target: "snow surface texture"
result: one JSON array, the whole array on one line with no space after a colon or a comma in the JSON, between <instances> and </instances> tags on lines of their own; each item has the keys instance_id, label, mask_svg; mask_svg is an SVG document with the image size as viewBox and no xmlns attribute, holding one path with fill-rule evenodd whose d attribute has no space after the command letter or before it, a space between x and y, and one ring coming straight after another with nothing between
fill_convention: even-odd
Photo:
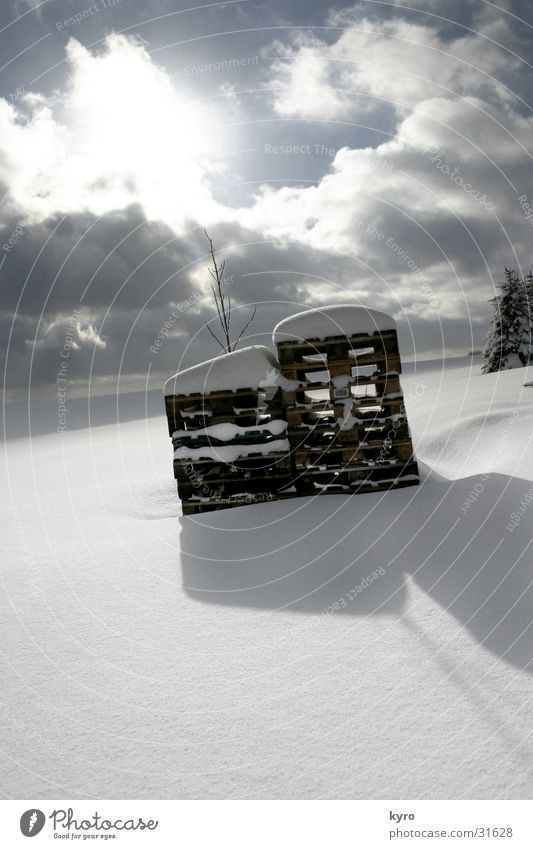
<instances>
[{"instance_id":1,"label":"snow surface texture","mask_svg":"<svg viewBox=\"0 0 533 849\"><path fill-rule=\"evenodd\" d=\"M242 507L180 519L164 417L8 441L4 458L1 569L2 685L0 690L1 792L11 798L531 798L533 787L533 609L531 535L533 479L533 393L521 385L529 378L525 369L480 376L478 362L472 367L403 375L407 410L425 477L418 488L350 497L331 495Z\"/></svg>"},{"instance_id":2,"label":"snow surface texture","mask_svg":"<svg viewBox=\"0 0 533 849\"><path fill-rule=\"evenodd\" d=\"M335 305L301 312L282 321L275 326L273 333L273 339L274 343L292 340L299 341L305 339L322 339L338 336L348 336L365 333L371 333L396 329L395 321L385 313L377 310L349 305Z\"/></svg>"},{"instance_id":3,"label":"snow surface texture","mask_svg":"<svg viewBox=\"0 0 533 849\"><path fill-rule=\"evenodd\" d=\"M179 372L166 381L164 388L164 395L186 395L224 390L232 390L254 388L264 385L268 375L272 374L274 380L277 373L278 365L276 358L270 350L263 346L250 346L223 356L222 355Z\"/></svg>"}]
</instances>

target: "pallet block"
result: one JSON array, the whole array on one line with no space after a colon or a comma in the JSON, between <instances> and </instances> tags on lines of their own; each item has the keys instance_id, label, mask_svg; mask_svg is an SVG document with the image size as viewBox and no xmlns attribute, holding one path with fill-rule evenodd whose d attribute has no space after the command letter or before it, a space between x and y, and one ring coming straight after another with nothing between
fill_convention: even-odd
<instances>
[{"instance_id":1,"label":"pallet block","mask_svg":"<svg viewBox=\"0 0 533 849\"><path fill-rule=\"evenodd\" d=\"M419 482L418 467L415 460L404 464L392 463L381 466L369 467L361 467L350 469L325 469L315 468L307 469L294 476L294 485L299 495L309 495L328 492L347 493L353 494L358 493L383 491L396 488L415 485Z\"/></svg>"},{"instance_id":2,"label":"pallet block","mask_svg":"<svg viewBox=\"0 0 533 849\"><path fill-rule=\"evenodd\" d=\"M298 490L310 491L322 486L326 474L325 490L353 488L355 480L359 492L363 486L375 490L381 473L373 471L372 464L378 461L397 466L393 486L397 485L396 478L405 478L404 484L417 482L418 471L415 463L400 382L401 362L395 329L384 331L316 339L277 341L277 351L281 372L285 378L299 382L299 386L282 390L282 402L286 411L293 472ZM371 469L367 483L361 483L361 475Z\"/></svg>"},{"instance_id":3,"label":"pallet block","mask_svg":"<svg viewBox=\"0 0 533 849\"><path fill-rule=\"evenodd\" d=\"M273 444L286 439L286 432L280 429L280 422L284 424L279 387L263 390L253 387L244 387L238 390L225 390L185 395L171 395L165 397L168 425L174 448L173 470L184 514L198 513L277 498L280 490L290 485L291 477L289 451L279 452L269 448ZM231 438L222 440L213 426L228 425L236 431ZM224 459L224 451L229 448L242 448L242 454L229 461ZM268 429L275 424L276 433Z\"/></svg>"}]
</instances>

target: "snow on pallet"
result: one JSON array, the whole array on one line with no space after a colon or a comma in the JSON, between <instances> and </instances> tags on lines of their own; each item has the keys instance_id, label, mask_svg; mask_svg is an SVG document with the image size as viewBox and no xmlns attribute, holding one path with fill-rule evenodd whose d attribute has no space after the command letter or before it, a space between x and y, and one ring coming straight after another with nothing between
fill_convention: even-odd
<instances>
[{"instance_id":1,"label":"snow on pallet","mask_svg":"<svg viewBox=\"0 0 533 849\"><path fill-rule=\"evenodd\" d=\"M164 390L169 429L174 449L174 474L185 514L224 508L278 497L278 491L290 484L289 444L286 433L287 425L281 409L280 389L276 384L278 364L270 350L262 346L252 346L214 359L177 373L166 382Z\"/></svg>"},{"instance_id":2,"label":"snow on pallet","mask_svg":"<svg viewBox=\"0 0 533 849\"><path fill-rule=\"evenodd\" d=\"M270 350L264 346L255 345L214 358L178 372L166 381L164 388L164 396L201 396L212 393L238 392L251 387L255 388L266 383L270 372L276 372L278 365L276 359Z\"/></svg>"},{"instance_id":3,"label":"snow on pallet","mask_svg":"<svg viewBox=\"0 0 533 849\"><path fill-rule=\"evenodd\" d=\"M350 338L357 335L362 336L396 329L395 321L384 312L364 307L357 307L352 304L343 304L318 308L301 312L282 321L273 329L273 340L275 344L286 341L319 340L336 337Z\"/></svg>"},{"instance_id":4,"label":"snow on pallet","mask_svg":"<svg viewBox=\"0 0 533 849\"><path fill-rule=\"evenodd\" d=\"M295 485L300 493L337 490L364 491L368 488L389 488L418 482L418 472L413 453L400 382L401 363L394 320L383 312L347 305L341 305L302 312L281 322L274 329L273 337L284 378L296 382L292 388L282 389L282 402L287 418ZM395 478L384 477L383 468L398 464Z\"/></svg>"}]
</instances>

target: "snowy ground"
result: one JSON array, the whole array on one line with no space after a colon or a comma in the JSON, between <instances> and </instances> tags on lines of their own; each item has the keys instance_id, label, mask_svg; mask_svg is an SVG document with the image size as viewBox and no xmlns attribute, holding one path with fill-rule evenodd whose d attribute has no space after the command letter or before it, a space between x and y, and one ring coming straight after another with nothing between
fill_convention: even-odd
<instances>
[{"instance_id":1,"label":"snowy ground","mask_svg":"<svg viewBox=\"0 0 533 849\"><path fill-rule=\"evenodd\" d=\"M466 367L432 371L427 366L403 378L415 445L425 476L422 486L391 493L347 497L331 496L244 507L197 517L180 518L171 471L171 449L163 417L6 442L1 536L6 555L1 563L2 683L0 693L1 793L13 798L234 798L531 798L533 787L533 609L531 533L533 510L533 388L523 389L525 369L481 377L477 362L472 372ZM363 589L360 582L373 572L379 576Z\"/></svg>"}]
</instances>

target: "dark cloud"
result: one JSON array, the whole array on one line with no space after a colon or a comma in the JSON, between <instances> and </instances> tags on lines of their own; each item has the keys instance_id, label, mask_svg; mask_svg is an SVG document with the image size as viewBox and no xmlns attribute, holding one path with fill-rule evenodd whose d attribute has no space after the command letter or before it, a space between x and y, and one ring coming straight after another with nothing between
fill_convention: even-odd
<instances>
[{"instance_id":1,"label":"dark cloud","mask_svg":"<svg viewBox=\"0 0 533 849\"><path fill-rule=\"evenodd\" d=\"M62 353L68 340L68 379L77 394L91 385L93 392L144 385L149 374L152 387L177 370L218 352L203 324L214 317L214 307L206 296L206 239L196 227L187 238L178 238L166 227L146 221L137 208L99 219L86 215L70 216L56 228L57 220L27 227L4 264L6 302L2 316L2 338L10 341L5 350L8 390L30 385L52 388L61 367ZM221 258L226 257L227 291L233 299L235 328L243 327L254 303L258 312L242 343L269 345L273 325L289 314L314 304L318 287L327 299L338 302L359 297L365 303L371 290L373 303L398 310L395 298L377 277L361 267L356 258L313 250L297 244L261 240L255 233L226 225L215 228L212 234ZM436 349L435 340L440 338L438 314L427 320L414 319L402 331L407 352L413 350L412 331L418 352ZM454 350L469 344L468 328L459 322L446 324L445 345ZM24 290L15 318L10 317L23 286ZM155 344L161 331L165 334L161 344Z\"/></svg>"},{"instance_id":2,"label":"dark cloud","mask_svg":"<svg viewBox=\"0 0 533 849\"><path fill-rule=\"evenodd\" d=\"M32 4L10 0L0 11L6 57L22 56L8 64L0 79L0 94L16 106L18 87L47 93L66 84L65 43L70 35L99 54L107 33L124 31L143 39L154 62L167 70L175 88L215 104L227 147L218 152L227 169L208 175L214 198L229 210L254 204L265 182L275 191L317 185L326 203L333 198L329 232L309 247L282 204L269 208L246 229L233 222L213 225L210 232L227 263L228 288L235 306L235 323L242 327L255 303L258 312L245 341L269 344L272 327L287 314L318 303L356 299L396 314L405 356L463 352L482 343L493 281L505 263L528 265L531 230L508 182L533 199L530 164L517 142L530 95L529 75L520 60L507 61L511 50L519 57L531 55L529 28L506 11L530 20L531 11L525 2L508 3L500 12L481 4L448 3L445 14L464 28L434 17L444 14L438 2L419 0L416 12L403 4L335 3L337 25L347 27L364 16L376 22L401 21L433 28L444 45L470 36L464 27L480 28L506 48L486 47L503 58L494 75L524 101L512 96L495 115L502 127L467 103L469 113L450 111L445 142L451 161L469 169L467 177L495 200L502 227L493 216L474 214L468 208L461 219L442 204L443 198L457 203L458 191L415 150L406 143L393 163L391 182L372 173L363 188L336 200L358 169L341 174L329 198L326 187L333 185L332 160L339 148L375 148L392 137L408 113L345 84L346 113L324 120L300 120L297 112L281 115L275 108L277 78L272 72L275 57L297 54L301 28L327 48L339 40L339 30L321 28L333 19L322 2L248 2L191 11L187 2L124 0L66 27L57 26L85 5L69 0L47 4L9 25ZM73 335L67 375L72 392L103 391L157 384L177 369L218 353L204 325L215 313L206 293L206 244L199 221L176 232L164 223L148 219L141 205L97 217L84 212L30 224L9 194L3 194L1 248L2 306L0 326L7 364L7 389L24 392L27 385L52 391L66 336ZM470 72L463 91L471 96L482 91L491 103L493 83ZM426 182L435 193L435 204L411 192L416 180ZM436 95L444 65L437 61L430 69ZM274 239L265 237L287 213L287 229ZM340 60L331 78L336 86L347 83ZM372 224L384 232L384 241L365 231ZM303 229L315 225L304 204ZM336 206L345 217L337 231ZM300 147L289 155L272 148ZM410 183L398 179L401 168L409 175ZM492 163L476 151L476 146L492 156ZM335 242L340 232L355 238ZM418 276L405 260L406 255L419 270ZM333 52L330 58L344 60L345 54ZM328 217L321 206L314 217ZM390 236L399 250L386 246ZM153 343L169 330L161 345ZM41 37L38 47L24 50ZM373 195L378 177L381 191Z\"/></svg>"},{"instance_id":3,"label":"dark cloud","mask_svg":"<svg viewBox=\"0 0 533 849\"><path fill-rule=\"evenodd\" d=\"M137 207L98 219L89 215L77 215L24 226L14 245L4 254L3 323L8 388L27 385L31 371L31 384L53 384L65 338L73 335L75 344L70 354L69 379L77 383L121 373L128 384L128 375L145 376L149 367L156 376L173 372L184 353L187 365L206 355L214 355L217 349L203 325L215 315L208 294L206 239L198 227L191 227L188 236L179 238L163 224L146 221ZM268 341L274 323L302 303L302 287L318 272L326 273L326 258L320 253L316 262L301 244L288 249L259 239L257 235L227 226L212 231L221 257L227 256L227 285L234 304L236 324L245 323L252 309L245 304L259 304L257 318L250 330L249 342ZM150 349L170 318L169 336L154 354ZM5 245L17 223L16 219L0 233L0 242Z\"/></svg>"}]
</instances>

